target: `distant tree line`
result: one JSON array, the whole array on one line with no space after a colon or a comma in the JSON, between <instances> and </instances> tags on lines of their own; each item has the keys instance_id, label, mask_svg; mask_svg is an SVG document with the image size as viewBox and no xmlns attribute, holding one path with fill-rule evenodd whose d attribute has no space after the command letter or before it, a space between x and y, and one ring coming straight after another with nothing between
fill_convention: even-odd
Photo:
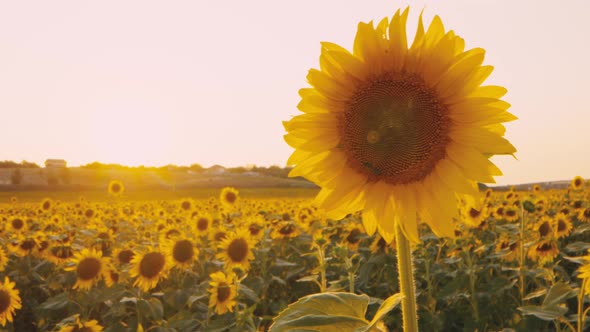
<instances>
[{"instance_id":1,"label":"distant tree line","mask_svg":"<svg viewBox=\"0 0 590 332\"><path fill-rule=\"evenodd\" d=\"M139 166L133 167L116 164L106 164L98 162L95 162L80 166L81 168L97 170L126 170L143 171L170 172L186 172L191 171L195 173L203 173L208 169L197 163L188 166L180 166L171 164L159 167L149 166ZM267 167L262 166L248 165L250 166L229 167L225 169L227 173L241 174L249 172L258 173L264 175L286 178L293 167L282 167L275 165Z\"/></svg>"},{"instance_id":2,"label":"distant tree line","mask_svg":"<svg viewBox=\"0 0 590 332\"><path fill-rule=\"evenodd\" d=\"M24 161L23 161L19 163L12 161L4 160L6 161L0 161L0 168L39 168L41 167L37 164L32 162Z\"/></svg>"}]
</instances>

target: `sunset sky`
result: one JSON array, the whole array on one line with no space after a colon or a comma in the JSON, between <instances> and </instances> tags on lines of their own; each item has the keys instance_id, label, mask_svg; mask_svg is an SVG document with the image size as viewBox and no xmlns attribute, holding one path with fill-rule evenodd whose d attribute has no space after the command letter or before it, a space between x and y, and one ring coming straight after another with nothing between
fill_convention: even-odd
<instances>
[{"instance_id":1,"label":"sunset sky","mask_svg":"<svg viewBox=\"0 0 590 332\"><path fill-rule=\"evenodd\" d=\"M293 150L283 140L284 131L281 122L297 114L298 90L308 86L305 79L308 69L317 67L321 41L331 41L351 49L358 21L379 20L410 4L409 39L413 39L418 15L422 8L427 23L436 14L440 15L446 27L464 38L468 48L483 47L487 51L485 63L496 68L486 83L506 86L510 92L504 98L513 105L510 111L520 119L507 125L507 138L518 148L517 158L499 157L494 159L506 175L496 179L501 184L570 179L577 175L590 177L590 46L588 42L590 1L555 2L551 1L432 1L402 2L387 0L353 1L334 0L262 1L142 1L7 1L0 3L0 111L2 115L0 160L33 161L42 164L46 158L64 158L73 166L95 161L133 165L191 164L236 166L250 164L283 166Z\"/></svg>"}]
</instances>

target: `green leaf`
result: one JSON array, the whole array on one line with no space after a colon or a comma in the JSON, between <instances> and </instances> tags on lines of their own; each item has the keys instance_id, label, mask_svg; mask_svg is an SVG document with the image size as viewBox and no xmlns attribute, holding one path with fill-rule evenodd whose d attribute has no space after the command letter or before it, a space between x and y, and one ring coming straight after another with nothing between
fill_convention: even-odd
<instances>
[{"instance_id":1,"label":"green leaf","mask_svg":"<svg viewBox=\"0 0 590 332\"><path fill-rule=\"evenodd\" d=\"M379 308L374 317L368 326L363 330L357 332L367 332L371 330L377 323L383 319L386 314L387 314L396 307L397 307L403 298L403 294L398 293L391 296L384 301Z\"/></svg>"},{"instance_id":2,"label":"green leaf","mask_svg":"<svg viewBox=\"0 0 590 332\"><path fill-rule=\"evenodd\" d=\"M552 286L544 300L542 306L545 307L549 307L556 306L566 299L575 295L575 291L567 284L562 282L558 282Z\"/></svg>"},{"instance_id":3,"label":"green leaf","mask_svg":"<svg viewBox=\"0 0 590 332\"><path fill-rule=\"evenodd\" d=\"M47 310L58 310L62 309L66 307L70 301L69 300L68 293L65 293L65 292L50 298L39 306L40 309Z\"/></svg>"},{"instance_id":4,"label":"green leaf","mask_svg":"<svg viewBox=\"0 0 590 332\"><path fill-rule=\"evenodd\" d=\"M352 331L359 328L366 328L370 323L365 319L365 314L369 301L369 297L365 295L357 295L352 293L336 292L313 294L302 298L290 305L275 318L269 332L335 332Z\"/></svg>"},{"instance_id":5,"label":"green leaf","mask_svg":"<svg viewBox=\"0 0 590 332\"><path fill-rule=\"evenodd\" d=\"M547 294L547 289L543 288L543 289L538 290L530 293L523 298L523 300L528 300L539 297L543 295Z\"/></svg>"},{"instance_id":6,"label":"green leaf","mask_svg":"<svg viewBox=\"0 0 590 332\"><path fill-rule=\"evenodd\" d=\"M524 306L517 308L525 315L533 315L543 320L551 321L563 316L568 310L566 307L553 306L549 307L533 306Z\"/></svg>"}]
</instances>

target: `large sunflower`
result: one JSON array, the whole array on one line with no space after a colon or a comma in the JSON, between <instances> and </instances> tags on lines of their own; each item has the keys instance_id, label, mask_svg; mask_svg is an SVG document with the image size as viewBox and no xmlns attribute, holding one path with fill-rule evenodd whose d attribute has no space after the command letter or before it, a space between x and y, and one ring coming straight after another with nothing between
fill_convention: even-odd
<instances>
[{"instance_id":1,"label":"large sunflower","mask_svg":"<svg viewBox=\"0 0 590 332\"><path fill-rule=\"evenodd\" d=\"M12 322L15 314L15 310L22 308L21 300L18 289L15 289L15 283L10 281L8 277L4 277L4 283L0 282L0 325L5 326L7 322Z\"/></svg>"},{"instance_id":2,"label":"large sunflower","mask_svg":"<svg viewBox=\"0 0 590 332\"><path fill-rule=\"evenodd\" d=\"M185 237L179 237L174 239L163 242L162 247L164 252L168 254L171 259L173 266L183 269L190 270L194 261L198 258L199 251L196 247L193 241Z\"/></svg>"},{"instance_id":3,"label":"large sunflower","mask_svg":"<svg viewBox=\"0 0 590 332\"><path fill-rule=\"evenodd\" d=\"M77 280L73 288L79 288L84 290L88 290L102 278L106 272L106 270L108 263L108 259L102 257L102 252L94 249L88 249L86 248L75 254L71 260L73 265L64 269L67 271L75 271L77 276Z\"/></svg>"},{"instance_id":4,"label":"large sunflower","mask_svg":"<svg viewBox=\"0 0 590 332\"><path fill-rule=\"evenodd\" d=\"M216 313L221 315L227 312L233 312L233 308L236 304L235 299L237 295L237 287L234 280L236 278L231 275L226 276L223 272L217 272L210 275L211 279L209 283L210 287L208 290L211 293L209 303L209 307L214 308Z\"/></svg>"},{"instance_id":5,"label":"large sunflower","mask_svg":"<svg viewBox=\"0 0 590 332\"><path fill-rule=\"evenodd\" d=\"M166 277L170 265L169 259L164 253L157 249L151 249L143 253L136 253L131 261L132 267L130 274L131 277L137 277L132 286L137 286L141 289L146 292L155 287L159 281L161 279Z\"/></svg>"},{"instance_id":6,"label":"large sunflower","mask_svg":"<svg viewBox=\"0 0 590 332\"><path fill-rule=\"evenodd\" d=\"M234 268L239 268L245 271L249 270L250 264L249 262L255 258L252 250L255 246L255 241L251 236L247 229L242 228L230 233L225 239L223 239L218 246L221 251L217 254L217 258L221 259L225 262L225 266L228 271Z\"/></svg>"},{"instance_id":7,"label":"large sunflower","mask_svg":"<svg viewBox=\"0 0 590 332\"><path fill-rule=\"evenodd\" d=\"M418 243L417 214L437 235L452 236L454 229L451 219L457 215L456 193L476 195L475 182L494 182L493 177L502 173L489 159L492 155L516 153L515 149L503 136L506 129L500 124L517 118L505 110L511 105L499 99L507 92L505 88L497 86L480 86L492 71L492 66L482 66L485 51L480 48L464 51L464 41L452 31L446 32L440 18L436 16L426 31L420 16L417 32L412 45L408 47L406 37L406 22L408 14L407 8L403 13L397 12L390 22L386 17L375 28L372 23L360 23L352 52L332 43L322 43L320 70L311 69L307 78L312 87L300 90L302 99L298 107L303 113L284 123L287 143L296 149L288 161L288 165L295 165L289 176L303 176L321 186L316 202L326 210L330 218L339 219L352 212L362 210L365 229L369 235L378 230L389 243L393 239L395 227L398 223L408 239Z\"/></svg>"}]
</instances>

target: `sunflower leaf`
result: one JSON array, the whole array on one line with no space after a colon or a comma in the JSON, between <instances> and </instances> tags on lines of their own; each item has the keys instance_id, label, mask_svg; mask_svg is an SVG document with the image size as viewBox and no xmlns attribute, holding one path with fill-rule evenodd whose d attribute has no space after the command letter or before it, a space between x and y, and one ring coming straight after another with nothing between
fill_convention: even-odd
<instances>
[{"instance_id":1,"label":"sunflower leaf","mask_svg":"<svg viewBox=\"0 0 590 332\"><path fill-rule=\"evenodd\" d=\"M364 332L370 323L365 319L365 314L369 301L369 297L365 295L357 295L352 293L336 292L313 294L302 298L290 305L275 318L269 332L287 331L332 332L351 331L359 329Z\"/></svg>"}]
</instances>

